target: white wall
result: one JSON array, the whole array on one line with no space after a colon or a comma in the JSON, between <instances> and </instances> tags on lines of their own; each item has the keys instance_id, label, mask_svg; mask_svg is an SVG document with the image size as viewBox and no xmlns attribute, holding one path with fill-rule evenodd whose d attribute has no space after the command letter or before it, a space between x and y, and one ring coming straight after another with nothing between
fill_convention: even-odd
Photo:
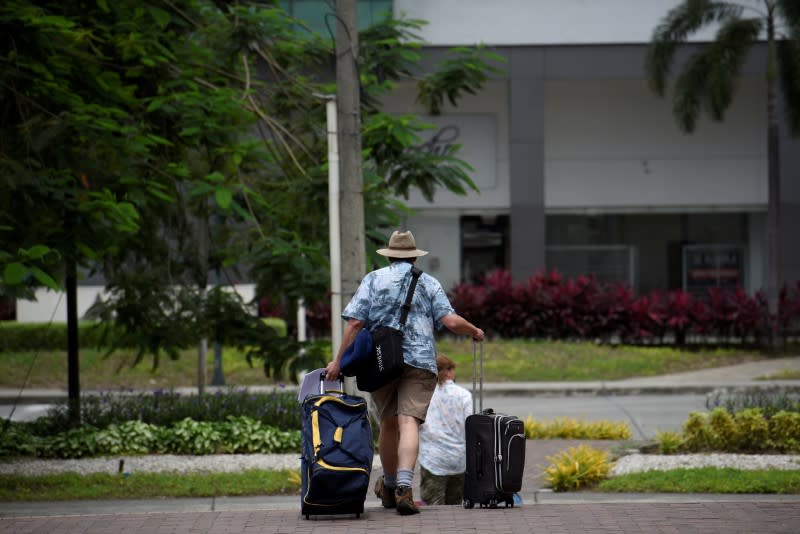
<instances>
[{"instance_id":1,"label":"white wall","mask_svg":"<svg viewBox=\"0 0 800 534\"><path fill-rule=\"evenodd\" d=\"M48 289L38 289L35 294L36 301L18 299L16 303L18 322L33 323L44 323L52 321L58 323L63 323L67 321L66 304L66 296L64 292L58 292ZM82 318L86 312L95 302L99 295L103 299L106 295L101 286L78 286L77 291L77 307L78 317Z\"/></svg>"},{"instance_id":2,"label":"white wall","mask_svg":"<svg viewBox=\"0 0 800 534\"><path fill-rule=\"evenodd\" d=\"M17 311L17 322L43 323L51 320L56 323L65 323L67 319L66 308L66 295L62 292L57 292L47 289L38 289L36 293L36 301L18 299L16 303ZM103 286L78 286L77 291L77 310L79 318L83 318L86 312L95 302L98 296L105 299L106 295ZM235 286L236 292L240 294L245 302L251 302L255 295L255 284L240 284Z\"/></svg>"},{"instance_id":3,"label":"white wall","mask_svg":"<svg viewBox=\"0 0 800 534\"><path fill-rule=\"evenodd\" d=\"M438 213L427 211L416 213L407 219L406 226L414 235L418 248L429 251L428 255L418 258L417 263L419 268L437 278L447 292L460 281L460 266L461 262L460 249L461 242L460 233L460 220L458 214L447 209Z\"/></svg>"},{"instance_id":4,"label":"white wall","mask_svg":"<svg viewBox=\"0 0 800 534\"><path fill-rule=\"evenodd\" d=\"M678 0L394 0L394 14L429 21L418 34L430 45L449 46L481 43L495 45L588 44L595 43L643 43L649 41L653 30L670 9L679 4ZM707 31L692 37L697 40L710 40L714 32ZM739 3L760 7L764 6L761 0L743 0Z\"/></svg>"},{"instance_id":5,"label":"white wall","mask_svg":"<svg viewBox=\"0 0 800 534\"><path fill-rule=\"evenodd\" d=\"M652 95L644 80L550 81L545 83L545 204L548 212L589 210L608 211L664 211L718 209L741 210L761 210L767 204L765 91L758 80L743 80L723 123L702 119L693 135L683 134L677 126L671 111L671 102Z\"/></svg>"},{"instance_id":6,"label":"white wall","mask_svg":"<svg viewBox=\"0 0 800 534\"><path fill-rule=\"evenodd\" d=\"M423 141L428 141L443 126L456 125L460 135L455 141L463 146L459 156L475 169L469 173L480 190L480 195L471 191L464 197L445 191L437 192L433 203L429 203L415 190L411 192L406 203L411 208L457 208L466 209L507 208L509 204L508 83L502 81L494 81L486 84L483 90L477 95L468 95L461 100L458 109L446 104L439 116L420 116L422 121L437 125L437 129L424 132L422 136ZM391 113L424 113L423 108L415 103L415 85L403 84L384 101L384 111Z\"/></svg>"}]
</instances>

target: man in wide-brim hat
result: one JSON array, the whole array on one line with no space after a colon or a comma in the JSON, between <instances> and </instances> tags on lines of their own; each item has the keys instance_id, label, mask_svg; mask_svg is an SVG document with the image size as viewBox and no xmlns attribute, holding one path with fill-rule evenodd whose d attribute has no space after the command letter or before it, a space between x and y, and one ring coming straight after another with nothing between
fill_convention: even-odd
<instances>
[{"instance_id":1,"label":"man in wide-brim hat","mask_svg":"<svg viewBox=\"0 0 800 534\"><path fill-rule=\"evenodd\" d=\"M403 352L404 368L400 377L372 393L380 422L379 451L384 474L376 483L375 492L385 508L396 508L402 516L419 513L411 491L414 470L419 450L419 426L425 419L430 401L437 383L437 368L434 329L445 327L454 333L471 336L475 341L483 341L484 332L455 312L442 286L433 276L423 273L419 276L406 323L401 329L400 308L411 282L411 270L417 258L429 253L418 248L411 231L394 231L391 236L387 247L376 251L390 260L389 266L368 273L341 315L347 321L341 345L334 359L326 368L326 376L333 379L339 375L342 356L348 346L354 342L360 330L365 327L371 330L380 325L403 330Z\"/></svg>"}]
</instances>

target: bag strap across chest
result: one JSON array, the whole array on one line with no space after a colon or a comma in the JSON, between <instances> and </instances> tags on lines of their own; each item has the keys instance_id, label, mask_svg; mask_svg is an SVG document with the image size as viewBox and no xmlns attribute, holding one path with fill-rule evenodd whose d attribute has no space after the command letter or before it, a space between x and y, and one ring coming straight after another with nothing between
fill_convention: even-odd
<instances>
[{"instance_id":1,"label":"bag strap across chest","mask_svg":"<svg viewBox=\"0 0 800 534\"><path fill-rule=\"evenodd\" d=\"M410 309L413 297L418 280L423 271L413 266L411 269L412 278L406 297L405 301L401 307L400 325L404 326L406 322Z\"/></svg>"}]
</instances>

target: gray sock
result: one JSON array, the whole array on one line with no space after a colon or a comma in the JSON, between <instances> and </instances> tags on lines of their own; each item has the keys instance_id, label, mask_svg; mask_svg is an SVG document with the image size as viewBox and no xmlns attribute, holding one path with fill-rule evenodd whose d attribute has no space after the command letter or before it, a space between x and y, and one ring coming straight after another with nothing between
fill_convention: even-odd
<instances>
[{"instance_id":1,"label":"gray sock","mask_svg":"<svg viewBox=\"0 0 800 534\"><path fill-rule=\"evenodd\" d=\"M392 489L396 488L397 484L397 474L391 475L384 473L383 478L384 486L388 488Z\"/></svg>"},{"instance_id":2,"label":"gray sock","mask_svg":"<svg viewBox=\"0 0 800 534\"><path fill-rule=\"evenodd\" d=\"M412 487L413 477L413 470L401 470L403 469L397 471L397 486L401 486Z\"/></svg>"}]
</instances>

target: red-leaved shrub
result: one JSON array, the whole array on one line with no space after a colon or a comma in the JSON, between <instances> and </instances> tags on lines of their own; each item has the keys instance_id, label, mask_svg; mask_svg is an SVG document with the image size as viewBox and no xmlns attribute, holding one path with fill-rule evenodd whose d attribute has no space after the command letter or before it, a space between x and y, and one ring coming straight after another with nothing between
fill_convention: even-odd
<instances>
[{"instance_id":1,"label":"red-leaved shrub","mask_svg":"<svg viewBox=\"0 0 800 534\"><path fill-rule=\"evenodd\" d=\"M547 338L616 339L630 343L662 343L669 340L682 345L690 335L701 336L707 341L728 342L734 339L747 342L758 342L765 338L770 323L764 294L760 292L750 296L741 289L710 288L705 294L695 295L680 289L670 291L660 290L636 297L630 287L620 283L600 284L593 274L568 279L556 271L536 273L524 282L515 283L507 270L498 270L488 273L480 284L461 283L450 292L451 302L459 313L491 334L504 337ZM800 281L785 287L781 293L779 323L780 336L800 336Z\"/></svg>"}]
</instances>

